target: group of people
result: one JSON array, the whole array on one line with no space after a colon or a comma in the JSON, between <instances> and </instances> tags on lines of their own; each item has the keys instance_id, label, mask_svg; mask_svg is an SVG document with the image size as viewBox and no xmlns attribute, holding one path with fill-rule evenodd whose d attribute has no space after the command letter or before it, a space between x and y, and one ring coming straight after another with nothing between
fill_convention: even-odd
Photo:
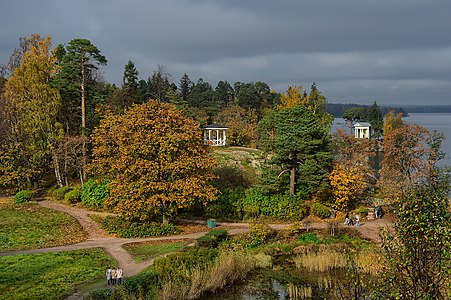
<instances>
[{"instance_id":1,"label":"group of people","mask_svg":"<svg viewBox=\"0 0 451 300\"><path fill-rule=\"evenodd\" d=\"M346 213L345 220L344 224L349 226L353 226L355 224L356 227L359 227L360 221L360 216L358 215L355 216L355 223L353 217L348 214L350 213Z\"/></svg>"},{"instance_id":2,"label":"group of people","mask_svg":"<svg viewBox=\"0 0 451 300\"><path fill-rule=\"evenodd\" d=\"M115 267L111 268L109 267L106 272L107 284L110 285L120 285L122 284L123 272L121 268L117 268L117 270Z\"/></svg>"}]
</instances>

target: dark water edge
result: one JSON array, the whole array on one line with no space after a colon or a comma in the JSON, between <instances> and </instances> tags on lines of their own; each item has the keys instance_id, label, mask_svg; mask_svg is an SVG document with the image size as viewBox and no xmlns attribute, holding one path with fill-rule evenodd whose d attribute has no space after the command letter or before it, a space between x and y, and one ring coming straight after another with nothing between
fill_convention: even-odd
<instances>
[{"instance_id":1,"label":"dark water edge","mask_svg":"<svg viewBox=\"0 0 451 300\"><path fill-rule=\"evenodd\" d=\"M225 290L214 295L207 295L202 299L221 300L272 300L305 299L317 300L322 299L342 299L350 297L353 289L351 282L351 278L347 278L347 271L343 269L335 270L327 272L308 272L302 269L284 269L276 271L272 270L258 271L249 276L245 282L229 287ZM369 276L366 280L372 280Z\"/></svg>"}]
</instances>

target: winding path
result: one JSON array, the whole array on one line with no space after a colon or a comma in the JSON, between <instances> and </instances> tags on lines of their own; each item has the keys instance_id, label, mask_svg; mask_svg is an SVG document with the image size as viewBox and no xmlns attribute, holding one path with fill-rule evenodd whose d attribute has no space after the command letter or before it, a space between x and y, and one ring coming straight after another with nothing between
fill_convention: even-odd
<instances>
[{"instance_id":1,"label":"winding path","mask_svg":"<svg viewBox=\"0 0 451 300\"><path fill-rule=\"evenodd\" d=\"M48 252L56 252L95 248L104 248L117 262L119 267L122 268L126 276L132 276L137 274L152 264L155 259L151 259L140 263L136 263L133 258L122 246L126 244L151 241L180 240L186 239L191 240L198 238L206 234L208 231L173 236L146 238L119 238L109 236L104 230L100 228L99 224L91 219L89 215L96 214L102 216L112 215L111 214L91 211L84 209L46 200L38 200L37 203L44 207L64 212L76 218L87 234L87 240L79 243L69 245L37 249L0 252L0 256L23 254L32 254ZM389 226L390 222L384 219L363 221L360 227L356 228L364 238L376 241L380 241L379 233L381 228ZM229 228L228 233L232 235L245 233L249 231L249 225L245 223L218 223L219 226L223 225ZM268 224L273 229L278 230L282 230L290 227L290 224ZM309 228L326 228L330 225L326 223L312 223ZM77 293L66 299L74 300L77 299L84 299ZM343 227L343 224L338 224L339 227Z\"/></svg>"},{"instance_id":2,"label":"winding path","mask_svg":"<svg viewBox=\"0 0 451 300\"><path fill-rule=\"evenodd\" d=\"M153 259L139 263L136 263L133 258L122 246L130 243L136 243L149 241L182 240L186 239L190 240L198 238L206 234L207 231L188 234L184 234L173 236L146 238L119 238L109 236L104 230L100 228L99 224L91 219L88 215L96 214L101 216L112 215L110 214L91 211L58 203L51 201L44 200L36 202L41 206L64 212L76 218L87 234L87 240L79 243L61 246L36 249L0 252L0 256L23 254L32 254L48 252L56 252L95 248L104 248L117 262L119 267L123 269L124 273L128 276L134 276L153 263ZM233 235L247 232L249 228L233 228L228 231ZM243 227L242 223L239 227Z\"/></svg>"}]
</instances>

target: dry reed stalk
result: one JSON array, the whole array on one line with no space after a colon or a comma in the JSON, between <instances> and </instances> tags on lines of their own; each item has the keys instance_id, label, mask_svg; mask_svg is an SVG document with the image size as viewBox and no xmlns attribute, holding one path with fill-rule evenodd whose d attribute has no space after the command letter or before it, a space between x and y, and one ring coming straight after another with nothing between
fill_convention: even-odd
<instances>
[{"instance_id":1,"label":"dry reed stalk","mask_svg":"<svg viewBox=\"0 0 451 300\"><path fill-rule=\"evenodd\" d=\"M293 260L297 268L304 268L310 271L324 272L333 269L339 268L343 268L347 266L347 259L345 255L333 250L328 249L323 251L314 253L302 254L296 256Z\"/></svg>"}]
</instances>

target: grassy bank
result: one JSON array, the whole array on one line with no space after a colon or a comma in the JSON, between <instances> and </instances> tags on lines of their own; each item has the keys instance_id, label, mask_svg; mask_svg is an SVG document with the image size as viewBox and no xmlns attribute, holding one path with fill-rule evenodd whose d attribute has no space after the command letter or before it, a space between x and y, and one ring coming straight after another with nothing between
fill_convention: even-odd
<instances>
[{"instance_id":1,"label":"grassy bank","mask_svg":"<svg viewBox=\"0 0 451 300\"><path fill-rule=\"evenodd\" d=\"M95 280L99 280L103 276L106 269L109 265L114 265L114 261L102 250L96 249L54 253L44 253L32 255L20 255L0 257L0 269L2 273L0 277L0 299L25 299L29 300L36 299L62 299L73 292L74 287L80 284Z\"/></svg>"},{"instance_id":2,"label":"grassy bank","mask_svg":"<svg viewBox=\"0 0 451 300\"><path fill-rule=\"evenodd\" d=\"M85 234L79 223L69 215L49 209L41 207L35 203L13 204L11 199L5 200L4 198L0 202L0 251L32 249L46 247L69 244L79 242L85 239Z\"/></svg>"},{"instance_id":3,"label":"grassy bank","mask_svg":"<svg viewBox=\"0 0 451 300\"><path fill-rule=\"evenodd\" d=\"M177 242L159 242L147 243L127 244L123 246L128 252L134 256L135 261L139 263L140 262L150 259L169 253L181 250L186 246L187 242L181 241Z\"/></svg>"}]
</instances>

